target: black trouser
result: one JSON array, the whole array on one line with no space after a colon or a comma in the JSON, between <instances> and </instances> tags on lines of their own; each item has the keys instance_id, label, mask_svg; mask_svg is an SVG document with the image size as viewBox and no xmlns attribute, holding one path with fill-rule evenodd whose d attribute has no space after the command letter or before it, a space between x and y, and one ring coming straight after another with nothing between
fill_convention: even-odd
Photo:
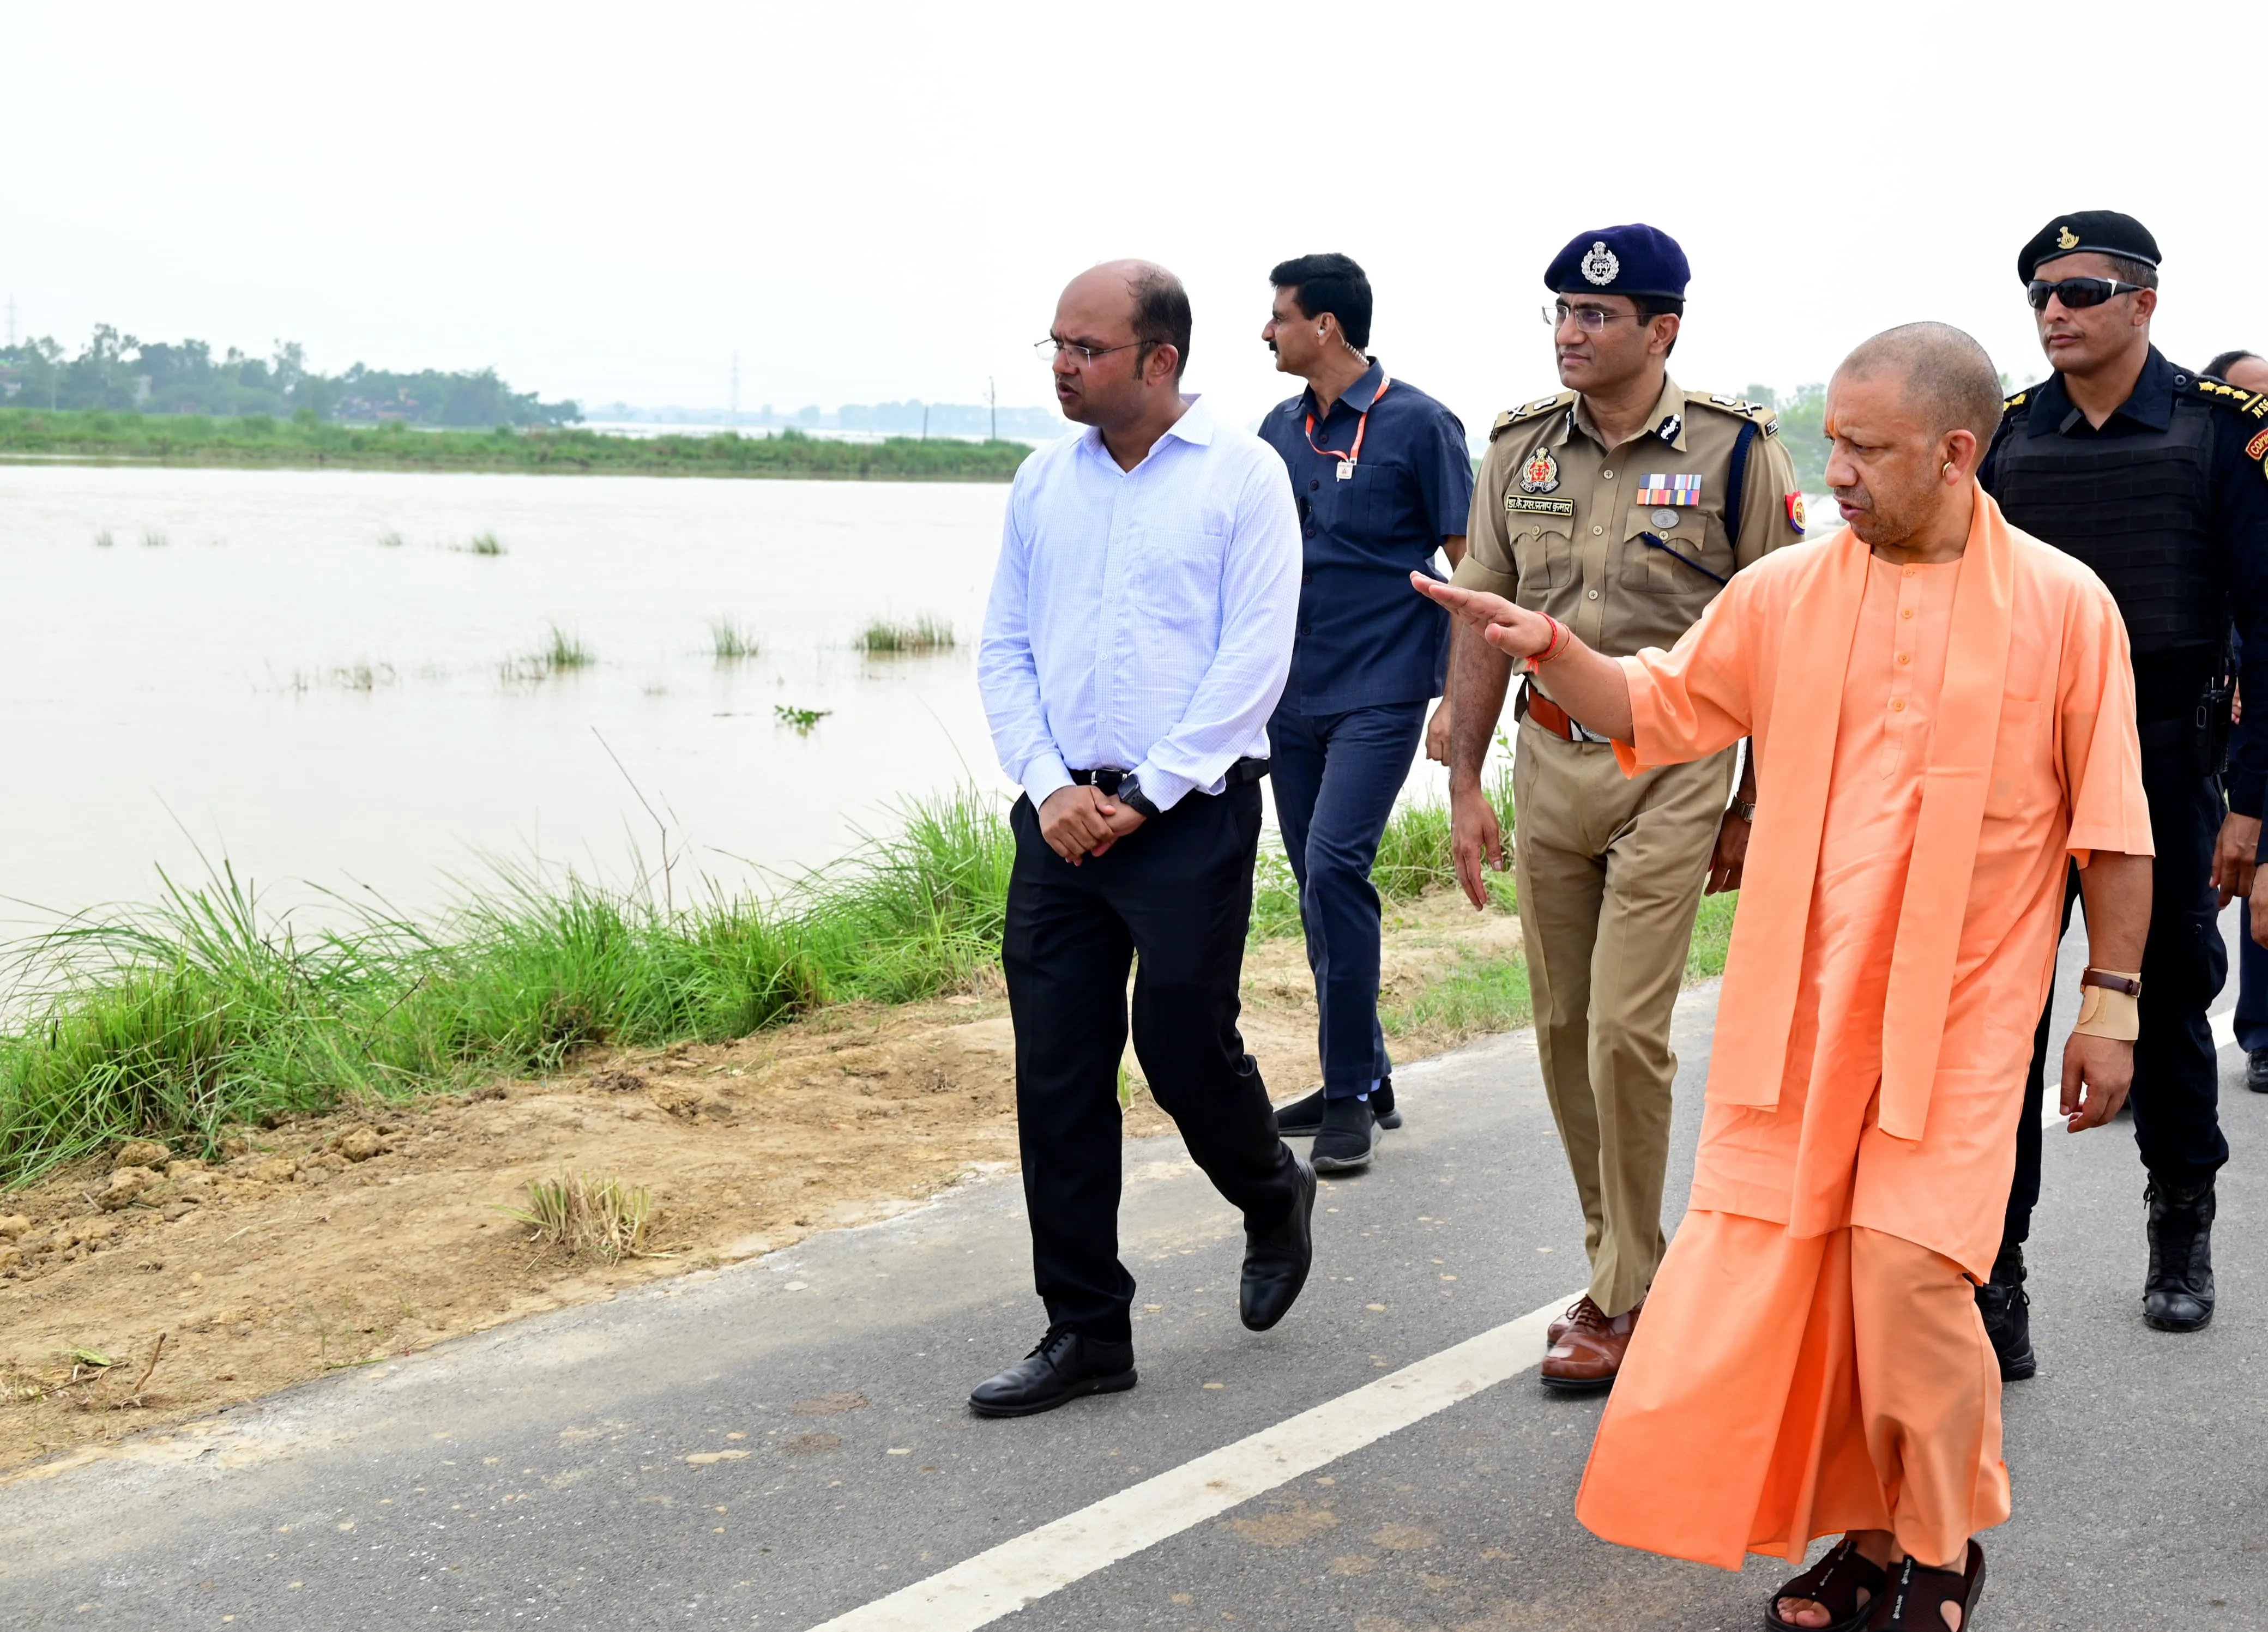
<instances>
[{"instance_id":1,"label":"black trouser","mask_svg":"<svg viewBox=\"0 0 2268 1632\"><path fill-rule=\"evenodd\" d=\"M1240 983L1261 820L1261 789L1248 783L1213 797L1192 793L1106 852L1072 867L1046 844L1029 799L1020 799L1010 814L1017 847L1007 900L1003 957L1015 1033L1020 1143L1037 1286L1052 1323L1105 1340L1128 1340L1134 1279L1117 1258L1123 1134L1116 1079L1129 1027L1126 990L1130 961L1139 953L1130 1013L1134 1047L1153 1099L1176 1121L1192 1159L1256 1227L1270 1228L1285 1217L1298 1195L1295 1158L1279 1137L1263 1077L1239 1035Z\"/></svg>"},{"instance_id":2,"label":"black trouser","mask_svg":"<svg viewBox=\"0 0 2268 1632\"><path fill-rule=\"evenodd\" d=\"M2154 842L2152 913L2140 973L2143 987L2131 1096L2138 1148L2146 1171L2171 1184L2189 1186L2211 1177L2228 1159L2228 1149L2217 1122L2218 1061L2206 1015L2226 981L2228 959L2210 876L2214 843L2227 810L2220 780L2198 774L2184 722L2142 726L2142 774ZM2052 994L2036 1033L2002 1248L2025 1241L2040 1189L2045 1070ZM2074 866L2067 884L2062 924L2067 930L2080 886Z\"/></svg>"}]
</instances>

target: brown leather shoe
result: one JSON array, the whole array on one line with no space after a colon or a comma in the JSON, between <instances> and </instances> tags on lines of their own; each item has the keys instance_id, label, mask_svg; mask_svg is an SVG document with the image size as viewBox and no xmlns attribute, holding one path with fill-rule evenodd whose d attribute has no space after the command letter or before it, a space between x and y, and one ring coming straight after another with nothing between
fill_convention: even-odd
<instances>
[{"instance_id":1,"label":"brown leather shoe","mask_svg":"<svg viewBox=\"0 0 2268 1632\"><path fill-rule=\"evenodd\" d=\"M1586 1295L1556 1317L1547 1326L1547 1349L1557 1344L1574 1321L1579 1311L1592 1302Z\"/></svg>"},{"instance_id":2,"label":"brown leather shoe","mask_svg":"<svg viewBox=\"0 0 2268 1632\"><path fill-rule=\"evenodd\" d=\"M1609 1388L1615 1381L1643 1304L1610 1320L1587 1295L1569 1312L1568 1323L1557 1340L1550 1346L1539 1372L1544 1386L1566 1392L1587 1392Z\"/></svg>"}]
</instances>

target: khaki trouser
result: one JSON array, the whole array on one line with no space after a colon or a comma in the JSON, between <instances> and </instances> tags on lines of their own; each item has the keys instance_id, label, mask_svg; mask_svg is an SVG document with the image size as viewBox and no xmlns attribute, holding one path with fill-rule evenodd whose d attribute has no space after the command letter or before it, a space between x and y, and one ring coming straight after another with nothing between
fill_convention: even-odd
<instances>
[{"instance_id":1,"label":"khaki trouser","mask_svg":"<svg viewBox=\"0 0 2268 1632\"><path fill-rule=\"evenodd\" d=\"M1714 842L1729 795L1736 761L1732 752L1626 779L1607 745L1570 743L1525 722L1519 730L1514 771L1516 878L1543 1077L1584 1210L1593 1300L1611 1318L1642 1298L1667 1246L1660 1219L1676 1060L1668 1045L1670 1022Z\"/></svg>"}]
</instances>

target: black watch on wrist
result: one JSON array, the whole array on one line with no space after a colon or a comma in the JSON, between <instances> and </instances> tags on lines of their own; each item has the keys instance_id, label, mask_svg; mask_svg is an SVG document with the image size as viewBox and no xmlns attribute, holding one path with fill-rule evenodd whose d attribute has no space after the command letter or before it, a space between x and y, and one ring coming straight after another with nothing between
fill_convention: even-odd
<instances>
[{"instance_id":1,"label":"black watch on wrist","mask_svg":"<svg viewBox=\"0 0 2268 1632\"><path fill-rule=\"evenodd\" d=\"M1753 824L1757 808L1756 802L1735 799L1729 807L1730 812L1743 821Z\"/></svg>"},{"instance_id":2,"label":"black watch on wrist","mask_svg":"<svg viewBox=\"0 0 2268 1632\"><path fill-rule=\"evenodd\" d=\"M1156 820L1162 812L1142 790L1138 777L1131 772L1121 778L1115 791L1110 797L1133 809L1146 820Z\"/></svg>"}]
</instances>

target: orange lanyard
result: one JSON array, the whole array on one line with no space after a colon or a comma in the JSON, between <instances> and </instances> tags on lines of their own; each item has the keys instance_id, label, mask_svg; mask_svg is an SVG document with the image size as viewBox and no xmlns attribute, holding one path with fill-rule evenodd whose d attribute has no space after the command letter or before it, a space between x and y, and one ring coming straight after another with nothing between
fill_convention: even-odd
<instances>
[{"instance_id":1,"label":"orange lanyard","mask_svg":"<svg viewBox=\"0 0 2268 1632\"><path fill-rule=\"evenodd\" d=\"M1344 452L1318 446L1314 442L1314 415L1311 410L1305 417L1305 431L1312 451L1341 460L1336 478L1341 481L1351 480L1359 458L1366 433L1368 413L1383 396L1390 385L1390 377L1381 372L1381 382L1370 404L1359 417L1357 431L1350 452Z\"/></svg>"}]
</instances>

